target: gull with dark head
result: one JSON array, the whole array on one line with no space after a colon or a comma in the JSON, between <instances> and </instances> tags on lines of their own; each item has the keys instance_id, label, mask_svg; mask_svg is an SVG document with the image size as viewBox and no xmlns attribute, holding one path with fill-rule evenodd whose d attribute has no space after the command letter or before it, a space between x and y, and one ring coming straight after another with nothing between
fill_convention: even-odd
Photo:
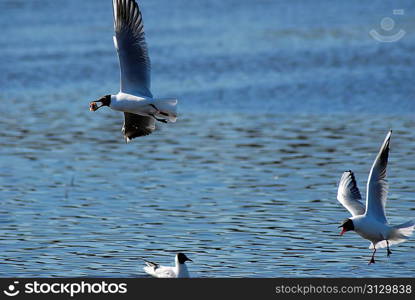
<instances>
[{"instance_id":1,"label":"gull with dark head","mask_svg":"<svg viewBox=\"0 0 415 300\"><path fill-rule=\"evenodd\" d=\"M175 257L175 267L167 266L160 266L159 264L145 260L146 266L143 268L146 273L154 277L161 278L189 278L190 276L189 272L185 263L187 261L193 261L186 256L186 255L182 253L178 253Z\"/></svg>"},{"instance_id":2,"label":"gull with dark head","mask_svg":"<svg viewBox=\"0 0 415 300\"><path fill-rule=\"evenodd\" d=\"M104 106L107 106L114 110L124 112L124 124L122 130L126 141L128 142L134 138L147 135L151 133L155 130L155 121L166 123L171 122L175 122L177 117L176 110L177 100L173 98L161 99L154 98L150 90L150 73L151 69L145 37L141 12L135 0L113 0L113 8L115 36L113 38L115 47L118 53L120 69L120 78L121 84L119 93L115 95L106 95L90 103L90 110L95 111Z\"/></svg>"},{"instance_id":3,"label":"gull with dark head","mask_svg":"<svg viewBox=\"0 0 415 300\"><path fill-rule=\"evenodd\" d=\"M372 242L369 248L373 251L369 264L375 263L375 254L378 248L387 248L387 257L391 255L390 245L401 243L408 239L415 227L415 221L411 220L402 224L394 226L388 224L385 213L385 209L388 188L386 177L386 171L390 146L390 141L392 130L387 135L377 156L374 162L370 172L367 184L366 199L366 207L361 201L362 198L357 185L353 172L349 170L343 173L339 184L337 198L340 203L353 215L338 226L342 228L341 235L348 231L354 230L360 236Z\"/></svg>"}]
</instances>

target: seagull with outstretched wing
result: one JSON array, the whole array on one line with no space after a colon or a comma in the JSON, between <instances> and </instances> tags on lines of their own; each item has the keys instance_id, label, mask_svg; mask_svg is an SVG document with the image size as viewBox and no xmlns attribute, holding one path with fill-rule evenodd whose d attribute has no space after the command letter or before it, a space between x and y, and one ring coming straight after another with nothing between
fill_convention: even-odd
<instances>
[{"instance_id":1,"label":"seagull with outstretched wing","mask_svg":"<svg viewBox=\"0 0 415 300\"><path fill-rule=\"evenodd\" d=\"M339 184L337 198L340 203L352 214L352 217L345 220L339 227L342 227L341 235L348 231L353 230L361 236L371 242L370 249L374 249L369 264L375 263L374 257L376 252L376 247L381 248L387 247L387 256L389 257L391 253L389 246L403 242L410 236L415 228L415 224L414 220L395 226L389 225L386 218L385 209L388 188L386 177L386 171L390 146L390 141L392 130L387 135L377 156L374 162L370 172L367 185L366 202L366 206L361 202L362 198L358 189L353 172L349 170L343 173Z\"/></svg>"},{"instance_id":2,"label":"seagull with outstretched wing","mask_svg":"<svg viewBox=\"0 0 415 300\"><path fill-rule=\"evenodd\" d=\"M115 36L113 38L115 47L118 53L120 69L120 92L115 95L106 95L97 100L90 103L90 110L95 111L104 106L107 106L114 110L124 112L124 124L122 130L126 141L128 142L134 138L151 134L155 129L155 121L166 123L176 121L177 115L176 110L177 100L173 98L159 99L154 99L150 89L151 80L150 76L151 66L145 36L142 17L140 10L135 0L113 0L113 8ZM99 107L98 102L102 104Z\"/></svg>"}]
</instances>

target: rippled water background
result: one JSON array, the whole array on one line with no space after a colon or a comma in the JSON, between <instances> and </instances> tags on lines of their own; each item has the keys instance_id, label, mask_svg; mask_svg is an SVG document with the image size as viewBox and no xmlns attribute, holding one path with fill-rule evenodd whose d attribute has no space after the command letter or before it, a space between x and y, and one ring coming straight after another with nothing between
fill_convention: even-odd
<instances>
[{"instance_id":1,"label":"rippled water background","mask_svg":"<svg viewBox=\"0 0 415 300\"><path fill-rule=\"evenodd\" d=\"M169 265L176 250L184 251L194 262L189 267L194 276L213 277L338 277L413 276L415 269L415 238L394 248L391 258L387 259L385 251L378 251L378 264L366 266L370 256L369 243L351 232L340 238L338 224L349 215L336 201L337 183L344 169L353 169L363 193L370 166L388 129L394 128L389 168L390 192L388 206L389 221L396 224L415 217L415 92L414 77L415 29L413 1L336 2L316 1L192 1L140 0L153 66L153 93L159 97L176 96L180 99L180 120L175 124L164 126L152 135L125 145L120 132L122 115L105 109L93 114L88 111L88 101L118 89L118 64L112 44L112 22L111 1L0 0L0 129L0 245L1 249L0 276L84 276L143 277L141 256ZM401 27L408 33L396 43L378 43L367 34L373 28L386 35L379 25L385 15L397 21L393 34ZM392 15L392 9L405 9L405 15Z\"/></svg>"}]
</instances>

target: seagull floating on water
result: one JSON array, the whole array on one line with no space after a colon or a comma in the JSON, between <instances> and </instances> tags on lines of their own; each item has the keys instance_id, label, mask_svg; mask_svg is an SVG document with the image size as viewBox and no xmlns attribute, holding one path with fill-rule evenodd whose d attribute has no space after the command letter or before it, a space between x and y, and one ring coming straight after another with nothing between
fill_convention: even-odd
<instances>
[{"instance_id":1,"label":"seagull floating on water","mask_svg":"<svg viewBox=\"0 0 415 300\"><path fill-rule=\"evenodd\" d=\"M187 261L193 261L186 256L186 255L182 253L178 253L175 257L175 267L164 266L160 266L159 264L145 260L146 266L143 268L146 273L154 277L161 278L189 278L190 276L187 267L185 263Z\"/></svg>"},{"instance_id":2,"label":"seagull floating on water","mask_svg":"<svg viewBox=\"0 0 415 300\"><path fill-rule=\"evenodd\" d=\"M353 230L358 233L361 237L371 241L370 249L374 249L369 264L375 263L375 255L377 248L387 248L387 256L389 257L391 253L389 246L403 242L411 235L415 227L414 220L395 226L389 225L385 215L385 208L387 197L388 185L387 187L386 173L390 144L390 140L392 131L389 131L371 169L368 179L366 197L366 208L361 201L362 197L357 186L353 172L349 170L343 173L339 185L337 199L353 216L345 220L339 227L342 227L341 235L348 231Z\"/></svg>"},{"instance_id":3,"label":"seagull floating on water","mask_svg":"<svg viewBox=\"0 0 415 300\"><path fill-rule=\"evenodd\" d=\"M141 12L137 4L134 0L113 0L114 27L115 35L113 38L115 47L117 51L119 59L121 87L119 93L115 95L106 95L97 100L90 103L90 110L95 111L104 106L109 106L111 109L124 112L124 124L122 130L127 143L134 138L147 135L151 133L155 130L155 121L166 123L171 122L175 122L177 117L176 110L177 99L154 99L150 89L150 69L151 69L145 37ZM96 105L98 101L102 104L100 106Z\"/></svg>"}]
</instances>

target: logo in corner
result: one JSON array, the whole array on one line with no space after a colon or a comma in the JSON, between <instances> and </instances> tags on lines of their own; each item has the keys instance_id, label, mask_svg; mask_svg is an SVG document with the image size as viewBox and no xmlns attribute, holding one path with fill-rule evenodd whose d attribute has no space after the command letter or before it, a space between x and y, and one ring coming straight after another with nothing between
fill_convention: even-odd
<instances>
[{"instance_id":1,"label":"logo in corner","mask_svg":"<svg viewBox=\"0 0 415 300\"><path fill-rule=\"evenodd\" d=\"M11 283L8 287L8 289L3 291L5 295L12 297L13 297L19 294L20 292L20 291L16 289L16 285L20 282L18 281L14 281L12 285Z\"/></svg>"},{"instance_id":2,"label":"logo in corner","mask_svg":"<svg viewBox=\"0 0 415 300\"><path fill-rule=\"evenodd\" d=\"M383 34L374 29L372 29L369 33L372 37L374 39L380 42L385 42L383 43L389 42L389 43L398 41L404 37L406 33L406 31L402 29L401 29L394 34ZM386 17L381 20L380 24L382 29L384 33L392 33L392 31L395 27L395 20L389 17ZM397 9L393 10L393 15L404 15L404 9Z\"/></svg>"}]
</instances>

